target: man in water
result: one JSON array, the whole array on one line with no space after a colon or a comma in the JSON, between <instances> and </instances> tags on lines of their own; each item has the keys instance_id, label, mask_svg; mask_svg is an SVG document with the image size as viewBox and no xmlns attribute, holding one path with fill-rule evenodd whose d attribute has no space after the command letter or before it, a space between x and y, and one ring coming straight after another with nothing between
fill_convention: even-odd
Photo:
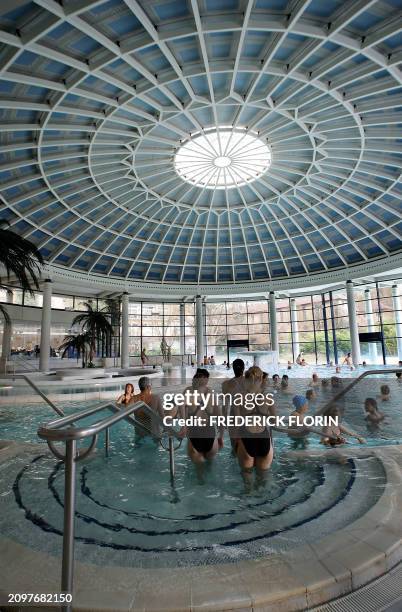
<instances>
[{"instance_id":1,"label":"man in water","mask_svg":"<svg viewBox=\"0 0 402 612\"><path fill-rule=\"evenodd\" d=\"M155 435L160 435L160 425L159 418L163 420L164 413L160 397L152 392L152 388L150 380L148 377L141 377L138 382L140 392L132 397L131 403L142 401L150 408L152 412L139 408L133 415L138 422L143 425L146 430L151 431ZM144 431L140 426L136 428L136 436L142 437L147 435L147 431Z\"/></svg>"},{"instance_id":2,"label":"man in water","mask_svg":"<svg viewBox=\"0 0 402 612\"><path fill-rule=\"evenodd\" d=\"M350 351L344 358L342 365L346 365L350 367L351 366L353 365L353 362Z\"/></svg>"},{"instance_id":3,"label":"man in water","mask_svg":"<svg viewBox=\"0 0 402 612\"><path fill-rule=\"evenodd\" d=\"M226 380L222 383L222 392L230 396L231 400L227 401L223 407L223 411L224 415L229 415L231 411L231 402L233 402L233 397L237 394L243 394L244 390L244 385L245 377L244 379L245 364L242 359L239 358L234 360L232 365L234 374L233 378ZM232 450L235 451L237 439L231 437Z\"/></svg>"}]
</instances>

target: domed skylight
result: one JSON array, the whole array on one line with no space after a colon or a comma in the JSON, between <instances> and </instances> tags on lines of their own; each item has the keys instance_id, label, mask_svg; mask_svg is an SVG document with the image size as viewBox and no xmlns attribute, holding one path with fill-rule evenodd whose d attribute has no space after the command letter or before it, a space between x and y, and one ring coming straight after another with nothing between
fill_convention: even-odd
<instances>
[{"instance_id":1,"label":"domed skylight","mask_svg":"<svg viewBox=\"0 0 402 612\"><path fill-rule=\"evenodd\" d=\"M271 153L269 147L255 135L239 129L218 128L194 135L179 148L174 160L176 170L181 178L195 185L213 189L222 189L240 186L253 181L267 171L271 162Z\"/></svg>"},{"instance_id":2,"label":"domed skylight","mask_svg":"<svg viewBox=\"0 0 402 612\"><path fill-rule=\"evenodd\" d=\"M401 31L397 0L374 0L369 2L262 0L91 0L80 1L21 0L0 2L1 73L0 83L0 218L7 219L11 229L38 245L53 274L115 288L133 285L139 290L185 295L220 292L280 289L379 273L402 265L401 143L402 113Z\"/></svg>"}]
</instances>

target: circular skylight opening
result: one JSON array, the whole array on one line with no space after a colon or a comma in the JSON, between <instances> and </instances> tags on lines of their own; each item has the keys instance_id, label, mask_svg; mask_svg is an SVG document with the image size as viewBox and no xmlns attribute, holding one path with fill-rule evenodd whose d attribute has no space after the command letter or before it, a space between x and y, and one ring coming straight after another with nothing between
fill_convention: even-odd
<instances>
[{"instance_id":1,"label":"circular skylight opening","mask_svg":"<svg viewBox=\"0 0 402 612\"><path fill-rule=\"evenodd\" d=\"M174 159L175 168L180 177L191 184L211 189L222 189L240 186L255 180L267 171L271 163L271 149L254 134L238 129L220 128L198 133L184 143L178 150Z\"/></svg>"}]
</instances>

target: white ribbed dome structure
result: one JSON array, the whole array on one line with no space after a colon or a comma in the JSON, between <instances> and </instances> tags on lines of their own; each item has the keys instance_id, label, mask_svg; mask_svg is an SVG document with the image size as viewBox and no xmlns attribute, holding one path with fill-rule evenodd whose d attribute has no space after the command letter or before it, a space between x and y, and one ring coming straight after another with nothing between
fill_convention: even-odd
<instances>
[{"instance_id":1,"label":"white ribbed dome structure","mask_svg":"<svg viewBox=\"0 0 402 612\"><path fill-rule=\"evenodd\" d=\"M51 0L6 2L0 5L0 59L1 217L9 220L11 228L36 243L54 272L120 283L160 284L166 287L263 286L326 279L336 270L346 277L400 265L402 225L400 176L402 143L401 32L401 1L285 0L65 0L60 4Z\"/></svg>"}]
</instances>

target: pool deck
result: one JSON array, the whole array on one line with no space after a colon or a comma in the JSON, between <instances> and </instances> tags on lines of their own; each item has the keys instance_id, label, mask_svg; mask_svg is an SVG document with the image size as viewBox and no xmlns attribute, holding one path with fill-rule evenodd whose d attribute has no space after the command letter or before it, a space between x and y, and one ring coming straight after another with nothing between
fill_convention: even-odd
<instances>
[{"instance_id":1,"label":"pool deck","mask_svg":"<svg viewBox=\"0 0 402 612\"><path fill-rule=\"evenodd\" d=\"M383 463L387 480L384 490L379 500L360 518L346 527L313 543L303 545L289 552L273 555L267 558L229 564L151 569L91 565L80 562L75 563L74 610L82 612L97 611L173 612L214 611L288 612L306 610L355 590L389 571L402 559L402 445L370 448L356 448L315 451L317 456L326 455L343 461L349 456L375 456ZM8 592L59 592L61 559L34 550L7 538L0 538L0 594L4 596L5 584ZM36 451L39 445L3 441L0 445L0 463L18 454L21 450ZM42 610L55 610L60 608L47 607ZM38 608L23 607L25 611Z\"/></svg>"}]
</instances>

